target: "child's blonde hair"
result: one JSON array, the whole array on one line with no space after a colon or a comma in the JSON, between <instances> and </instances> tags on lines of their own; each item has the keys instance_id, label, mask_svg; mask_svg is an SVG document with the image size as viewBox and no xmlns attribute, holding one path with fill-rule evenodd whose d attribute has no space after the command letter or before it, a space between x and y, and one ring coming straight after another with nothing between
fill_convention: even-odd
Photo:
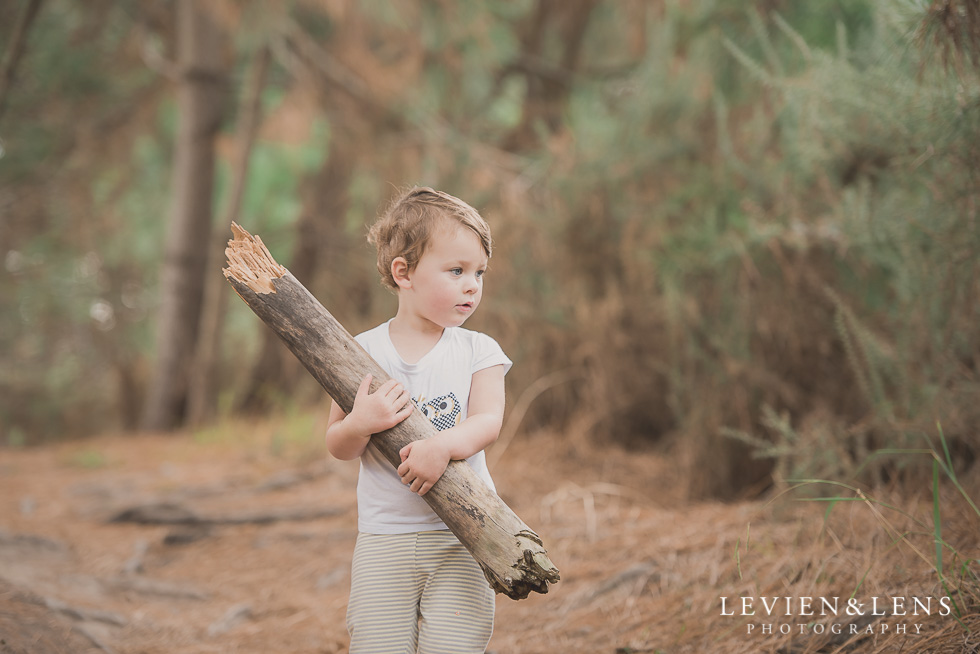
<instances>
[{"instance_id":1,"label":"child's blonde hair","mask_svg":"<svg viewBox=\"0 0 980 654\"><path fill-rule=\"evenodd\" d=\"M426 187L414 187L396 198L370 229L367 240L377 248L377 266L383 286L397 292L398 288L391 274L391 263L398 257L404 257L410 271L414 270L426 249L435 227L440 221L449 220L474 232L479 239L489 259L492 252L492 240L489 226L476 210L465 202L449 194Z\"/></svg>"}]
</instances>

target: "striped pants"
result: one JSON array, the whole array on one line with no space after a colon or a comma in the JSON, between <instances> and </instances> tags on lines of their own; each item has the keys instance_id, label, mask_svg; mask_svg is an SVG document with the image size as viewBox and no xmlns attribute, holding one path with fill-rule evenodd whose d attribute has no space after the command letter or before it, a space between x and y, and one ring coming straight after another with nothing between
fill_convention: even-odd
<instances>
[{"instance_id":1,"label":"striped pants","mask_svg":"<svg viewBox=\"0 0 980 654\"><path fill-rule=\"evenodd\" d=\"M494 594L476 561L451 532L443 530L390 535L359 534L353 555L351 591L347 613L347 626L351 638L349 654L483 654L492 634L494 611Z\"/></svg>"}]
</instances>

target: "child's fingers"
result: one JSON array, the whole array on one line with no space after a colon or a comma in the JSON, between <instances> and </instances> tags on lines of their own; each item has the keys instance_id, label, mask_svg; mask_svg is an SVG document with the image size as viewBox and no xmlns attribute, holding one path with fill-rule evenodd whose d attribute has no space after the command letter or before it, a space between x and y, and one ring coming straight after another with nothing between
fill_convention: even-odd
<instances>
[{"instance_id":1,"label":"child's fingers","mask_svg":"<svg viewBox=\"0 0 980 654\"><path fill-rule=\"evenodd\" d=\"M411 406L411 396L407 390L403 390L401 394L396 397L394 401L394 406L399 407L399 409L403 409L407 406Z\"/></svg>"},{"instance_id":2,"label":"child's fingers","mask_svg":"<svg viewBox=\"0 0 980 654\"><path fill-rule=\"evenodd\" d=\"M413 410L414 403L410 402L395 410L392 417L393 427L407 419Z\"/></svg>"},{"instance_id":3,"label":"child's fingers","mask_svg":"<svg viewBox=\"0 0 980 654\"><path fill-rule=\"evenodd\" d=\"M358 396L362 396L368 393L370 386L371 382L373 378L372 374L368 373L363 379L360 384L356 394Z\"/></svg>"},{"instance_id":4,"label":"child's fingers","mask_svg":"<svg viewBox=\"0 0 980 654\"><path fill-rule=\"evenodd\" d=\"M395 380L389 379L379 387L377 394L383 397L390 397L394 391L400 392L401 388L401 384Z\"/></svg>"}]
</instances>

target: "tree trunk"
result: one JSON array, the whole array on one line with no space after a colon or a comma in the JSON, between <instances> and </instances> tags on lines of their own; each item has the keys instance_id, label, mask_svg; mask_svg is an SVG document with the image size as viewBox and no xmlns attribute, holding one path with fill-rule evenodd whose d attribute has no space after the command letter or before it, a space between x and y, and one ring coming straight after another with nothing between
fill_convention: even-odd
<instances>
[{"instance_id":1,"label":"tree trunk","mask_svg":"<svg viewBox=\"0 0 980 654\"><path fill-rule=\"evenodd\" d=\"M224 273L235 290L255 313L278 334L292 352L344 411L350 413L359 383L367 373L373 374L372 391L390 378L355 340L287 270L274 261L260 240L233 223L234 238L226 251L229 264ZM423 498L459 539L480 565L493 590L515 599L523 599L531 592L548 593L548 584L559 581L559 573L548 557L541 540L476 474L464 461L453 461L439 480ZM396 468L400 463L399 450L410 442L435 435L435 428L418 412L413 412L408 418L390 430L372 436L370 443Z\"/></svg>"},{"instance_id":2,"label":"tree trunk","mask_svg":"<svg viewBox=\"0 0 980 654\"><path fill-rule=\"evenodd\" d=\"M208 275L205 284L205 305L202 311L200 330L189 386L187 420L190 425L200 425L214 414L217 402L217 372L229 287L216 275ZM233 178L228 207L222 224L238 222L253 148L261 119L262 92L265 88L271 56L269 48L264 45L255 56L242 102L242 108L237 129L236 150L232 173ZM220 264L224 234L215 229L212 237L207 270L217 269Z\"/></svg>"},{"instance_id":3,"label":"tree trunk","mask_svg":"<svg viewBox=\"0 0 980 654\"><path fill-rule=\"evenodd\" d=\"M7 51L0 67L0 118L6 108L10 89L15 78L17 68L25 49L27 35L33 22L39 11L41 4L41 0L28 0L21 13L16 26Z\"/></svg>"},{"instance_id":4,"label":"tree trunk","mask_svg":"<svg viewBox=\"0 0 980 654\"><path fill-rule=\"evenodd\" d=\"M523 40L521 57L507 68L507 72L520 72L524 75L527 86L520 123L503 139L503 149L511 151L527 151L539 146L539 128L544 125L550 134L557 132L562 123L562 116L573 81L578 71L582 46L592 12L596 5L596 0L538 0L528 31ZM544 54L550 26L558 32L556 41L561 47L560 61L550 64Z\"/></svg>"},{"instance_id":5,"label":"tree trunk","mask_svg":"<svg viewBox=\"0 0 980 654\"><path fill-rule=\"evenodd\" d=\"M175 152L171 215L169 220L164 264L161 279L161 303L156 328L156 364L149 386L141 423L142 428L150 430L169 430L180 425L184 416L190 367L196 345L203 301L204 279L211 225L214 169L214 141L220 127L224 104L225 82L222 60L220 30L203 5L192 0L180 0L177 4L179 80L178 96L179 122Z\"/></svg>"}]
</instances>

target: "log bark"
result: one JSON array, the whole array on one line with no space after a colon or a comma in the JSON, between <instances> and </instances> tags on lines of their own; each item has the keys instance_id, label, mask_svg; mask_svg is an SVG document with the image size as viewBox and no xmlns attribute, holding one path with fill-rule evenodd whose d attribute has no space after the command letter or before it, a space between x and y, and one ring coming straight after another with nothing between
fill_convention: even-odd
<instances>
[{"instance_id":1,"label":"log bark","mask_svg":"<svg viewBox=\"0 0 980 654\"><path fill-rule=\"evenodd\" d=\"M233 222L232 229L234 236L226 250L228 266L223 273L240 297L281 339L320 384L346 413L351 411L358 386L367 373L373 374L372 391L390 378L344 328L289 271L276 262L261 241ZM532 592L547 593L550 585L559 581L559 571L550 560L541 540L476 474L464 461L452 461L439 481L423 497L478 562L493 590L514 599L524 599ZM396 468L400 463L399 450L410 442L431 436L436 430L417 410L394 428L371 437L371 444Z\"/></svg>"}]
</instances>

